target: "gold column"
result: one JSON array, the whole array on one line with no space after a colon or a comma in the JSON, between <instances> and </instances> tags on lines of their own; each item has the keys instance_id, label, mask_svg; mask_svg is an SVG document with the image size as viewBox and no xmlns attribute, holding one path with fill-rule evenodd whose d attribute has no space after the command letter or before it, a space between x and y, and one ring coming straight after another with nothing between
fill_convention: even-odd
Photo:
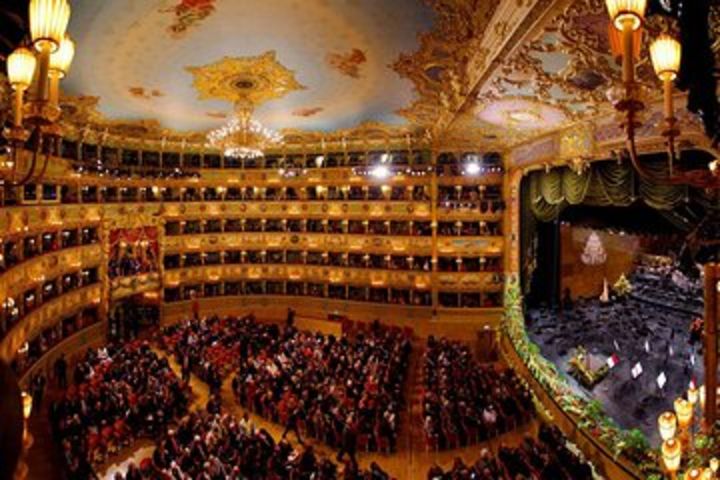
<instances>
[{"instance_id":1,"label":"gold column","mask_svg":"<svg viewBox=\"0 0 720 480\"><path fill-rule=\"evenodd\" d=\"M431 264L432 268L431 279L431 292L432 308L434 312L437 309L439 304L439 295L437 286L438 258L438 189L437 166L437 160L438 152L432 150L431 154L432 158L431 189L430 187L431 215L432 247L432 255Z\"/></svg>"},{"instance_id":2,"label":"gold column","mask_svg":"<svg viewBox=\"0 0 720 480\"><path fill-rule=\"evenodd\" d=\"M101 283L101 297L98 309L99 322L102 322L104 332L106 337L108 333L108 316L110 305L110 299L111 287L108 268L110 249L109 222L103 217L98 226L98 236L100 241L101 251L101 257L98 269L99 282Z\"/></svg>"},{"instance_id":3,"label":"gold column","mask_svg":"<svg viewBox=\"0 0 720 480\"><path fill-rule=\"evenodd\" d=\"M720 269L718 265L714 263L705 264L705 312L704 335L704 360L705 394L704 428L711 429L717 419L717 384L718 350L717 326L718 316L718 285Z\"/></svg>"}]
</instances>

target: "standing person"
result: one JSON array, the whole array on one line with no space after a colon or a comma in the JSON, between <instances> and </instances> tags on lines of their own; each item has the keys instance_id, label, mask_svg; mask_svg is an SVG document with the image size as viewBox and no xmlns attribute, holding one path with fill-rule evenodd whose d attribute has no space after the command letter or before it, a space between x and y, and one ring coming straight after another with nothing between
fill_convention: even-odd
<instances>
[{"instance_id":1,"label":"standing person","mask_svg":"<svg viewBox=\"0 0 720 480\"><path fill-rule=\"evenodd\" d=\"M42 407L42 403L43 399L46 381L45 376L41 373L39 373L33 377L32 383L32 387L33 409L36 411L40 411Z\"/></svg>"},{"instance_id":2,"label":"standing person","mask_svg":"<svg viewBox=\"0 0 720 480\"><path fill-rule=\"evenodd\" d=\"M349 415L343 427L342 436L342 444L340 450L338 451L337 458L338 462L342 462L344 455L347 453L354 468L357 471L358 465L356 457L357 437L356 425L352 418L352 415Z\"/></svg>"},{"instance_id":3,"label":"standing person","mask_svg":"<svg viewBox=\"0 0 720 480\"><path fill-rule=\"evenodd\" d=\"M182 378L183 382L187 383L190 379L191 367L191 361L189 352L184 351L182 355L181 370Z\"/></svg>"},{"instance_id":4,"label":"standing person","mask_svg":"<svg viewBox=\"0 0 720 480\"><path fill-rule=\"evenodd\" d=\"M67 362L65 359L65 355L63 352L54 364L54 374L59 386L64 389L67 388Z\"/></svg>"},{"instance_id":5,"label":"standing person","mask_svg":"<svg viewBox=\"0 0 720 480\"><path fill-rule=\"evenodd\" d=\"M286 427L282 435L283 441L287 435L290 431L294 432L298 442L302 445L304 444L299 431L298 425L301 412L300 411L300 407L296 405L291 409L286 423Z\"/></svg>"}]
</instances>

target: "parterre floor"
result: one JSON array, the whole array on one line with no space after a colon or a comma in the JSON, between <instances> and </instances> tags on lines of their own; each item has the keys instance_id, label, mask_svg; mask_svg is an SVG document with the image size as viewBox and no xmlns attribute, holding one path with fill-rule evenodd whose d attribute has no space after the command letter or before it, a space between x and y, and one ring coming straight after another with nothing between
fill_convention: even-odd
<instances>
[{"instance_id":1,"label":"parterre floor","mask_svg":"<svg viewBox=\"0 0 720 480\"><path fill-rule=\"evenodd\" d=\"M517 445L526 433L536 433L537 425L534 421L521 428L488 442L465 448L441 452L427 452L424 445L419 411L420 407L418 382L421 371L418 364L420 358L419 349L415 348L411 357L409 376L406 385L406 394L408 409L402 419L403 423L397 452L389 455L377 453L358 453L358 461L362 467L367 467L374 461L393 477L399 480L426 478L428 470L435 464L448 469L456 457L461 457L467 463L475 463L482 449L487 448L494 452L503 444L510 445ZM48 480L60 478L61 460L50 437L48 420L39 418L31 424L31 430L36 438L41 437L45 441L37 442L31 449L29 459L30 470L29 479ZM153 449L153 442L149 440L140 440L117 455L109 462L98 469L102 479L112 480L116 472L125 472L130 462L137 462L152 455ZM225 380L221 391L223 406L239 418L245 411L236 401L231 387L232 375ZM209 396L209 390L206 384L193 375L190 381L195 396L191 409L204 408ZM258 428L265 428L278 441L283 430L281 426L250 413L251 419ZM305 442L312 444L316 451L334 461L335 453L331 448L308 437ZM173 358L168 356L172 367L179 376L179 367ZM296 446L296 438L291 434L287 439ZM167 356L164 352L158 351L162 356Z\"/></svg>"}]
</instances>

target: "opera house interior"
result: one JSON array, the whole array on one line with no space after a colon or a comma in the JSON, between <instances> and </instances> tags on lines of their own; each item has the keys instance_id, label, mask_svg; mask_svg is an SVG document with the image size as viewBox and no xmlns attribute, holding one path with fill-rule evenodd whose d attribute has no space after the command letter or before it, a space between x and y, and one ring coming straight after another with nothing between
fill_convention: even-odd
<instances>
[{"instance_id":1,"label":"opera house interior","mask_svg":"<svg viewBox=\"0 0 720 480\"><path fill-rule=\"evenodd\" d=\"M0 9L0 480L335 480L720 480L720 435L718 371L720 286L720 0L2 0Z\"/></svg>"}]
</instances>

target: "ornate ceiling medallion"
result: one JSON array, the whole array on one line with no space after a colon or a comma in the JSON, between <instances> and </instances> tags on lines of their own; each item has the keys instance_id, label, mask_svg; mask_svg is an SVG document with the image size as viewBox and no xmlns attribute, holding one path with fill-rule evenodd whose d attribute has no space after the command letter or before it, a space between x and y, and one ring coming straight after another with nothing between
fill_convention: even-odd
<instances>
[{"instance_id":1,"label":"ornate ceiling medallion","mask_svg":"<svg viewBox=\"0 0 720 480\"><path fill-rule=\"evenodd\" d=\"M221 150L227 156L239 158L256 158L262 156L266 148L282 143L282 135L264 126L251 117L256 106L267 101L283 97L288 93L305 88L294 78L294 73L277 62L275 52L271 51L256 57L232 58L227 56L215 63L200 67L186 67L194 76L194 86L199 93L199 99L215 99L231 101L234 105L235 114L225 125L207 134L207 146Z\"/></svg>"},{"instance_id":2,"label":"ornate ceiling medallion","mask_svg":"<svg viewBox=\"0 0 720 480\"><path fill-rule=\"evenodd\" d=\"M200 100L213 99L225 100L235 103L239 101L249 102L256 106L271 100L280 98L294 91L302 90L306 88L296 80L294 72L285 67L276 60L276 51L270 51L261 55L252 57L226 57L216 62L202 66L185 68L194 76L193 85L198 92Z\"/></svg>"}]
</instances>

